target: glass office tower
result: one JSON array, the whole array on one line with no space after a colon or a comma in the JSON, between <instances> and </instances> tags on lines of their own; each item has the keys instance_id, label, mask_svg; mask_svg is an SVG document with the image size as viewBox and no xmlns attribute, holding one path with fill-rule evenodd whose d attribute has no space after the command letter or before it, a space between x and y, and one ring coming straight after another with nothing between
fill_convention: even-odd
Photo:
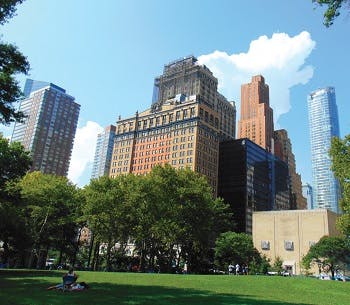
<instances>
[{"instance_id":1,"label":"glass office tower","mask_svg":"<svg viewBox=\"0 0 350 305\"><path fill-rule=\"evenodd\" d=\"M329 156L329 150L331 146L331 139L335 136L339 137L339 129L338 114L336 102L335 91L334 87L326 87L315 91L309 94L307 99L308 103L309 125L311 144L311 149L314 204L313 208L327 208L339 214L339 199L340 195L339 184L331 170L331 160Z\"/></svg>"},{"instance_id":2,"label":"glass office tower","mask_svg":"<svg viewBox=\"0 0 350 305\"><path fill-rule=\"evenodd\" d=\"M113 151L114 140L115 136L116 128L114 125L108 125L103 132L98 134L97 138L96 147L92 172L91 178L94 179L105 175L109 175Z\"/></svg>"}]
</instances>

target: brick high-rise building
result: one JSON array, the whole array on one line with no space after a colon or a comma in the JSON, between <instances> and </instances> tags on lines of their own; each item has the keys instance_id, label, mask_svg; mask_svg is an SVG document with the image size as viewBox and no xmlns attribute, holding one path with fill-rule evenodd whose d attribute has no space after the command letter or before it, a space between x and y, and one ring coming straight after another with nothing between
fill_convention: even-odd
<instances>
[{"instance_id":1,"label":"brick high-rise building","mask_svg":"<svg viewBox=\"0 0 350 305\"><path fill-rule=\"evenodd\" d=\"M238 124L238 138L248 138L265 149L270 152L272 151L272 141L274 128L273 119L273 111L269 105L269 88L265 81L264 77L260 75L252 76L252 82L241 86L241 115Z\"/></svg>"},{"instance_id":2,"label":"brick high-rise building","mask_svg":"<svg viewBox=\"0 0 350 305\"><path fill-rule=\"evenodd\" d=\"M33 163L30 171L37 170L47 174L53 174L61 176L67 176L74 139L76 131L80 107L80 105L74 102L74 97L67 94L65 90L51 83L36 81L28 79L25 86L25 93L26 97L21 101L20 110L27 116L24 122L15 124L11 142L19 141L25 149L31 152Z\"/></svg>"},{"instance_id":3,"label":"brick high-rise building","mask_svg":"<svg viewBox=\"0 0 350 305\"><path fill-rule=\"evenodd\" d=\"M163 75L155 79L155 91L151 108L139 113L130 118L118 120L117 124L110 176L113 177L117 175L129 173L142 174L148 173L157 164L168 163L176 168L183 168L187 167L206 176L216 195L217 190L219 145L219 141L235 138L235 121L236 113L234 104L217 92L217 80L209 69L203 65L199 65L196 58L192 56L165 65Z\"/></svg>"},{"instance_id":4,"label":"brick high-rise building","mask_svg":"<svg viewBox=\"0 0 350 305\"><path fill-rule=\"evenodd\" d=\"M283 129L274 131L274 154L282 160L288 164L290 179L290 203L292 209L307 209L307 202L302 193L302 183L300 174L296 173L296 168L295 157L292 151L292 145L286 130Z\"/></svg>"}]
</instances>

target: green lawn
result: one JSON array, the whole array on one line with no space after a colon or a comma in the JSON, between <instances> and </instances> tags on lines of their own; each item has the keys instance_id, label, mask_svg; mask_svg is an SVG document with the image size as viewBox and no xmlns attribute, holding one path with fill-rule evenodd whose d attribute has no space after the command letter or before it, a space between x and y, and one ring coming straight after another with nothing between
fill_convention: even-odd
<instances>
[{"instance_id":1,"label":"green lawn","mask_svg":"<svg viewBox=\"0 0 350 305\"><path fill-rule=\"evenodd\" d=\"M46 291L46 287L59 283L63 273L54 271L0 270L0 305L15 305L19 304L34 305L73 305L78 304L85 305L92 304L97 305L128 304L132 305L143 304L157 305L170 304L197 304L224 305L233 304L262 305L305 304L346 305L350 304L350 282L323 281L314 279L298 277L293 278L257 276L225 276L149 274L92 272L78 272L80 281L85 281L91 286L90 290L79 292Z\"/></svg>"}]
</instances>

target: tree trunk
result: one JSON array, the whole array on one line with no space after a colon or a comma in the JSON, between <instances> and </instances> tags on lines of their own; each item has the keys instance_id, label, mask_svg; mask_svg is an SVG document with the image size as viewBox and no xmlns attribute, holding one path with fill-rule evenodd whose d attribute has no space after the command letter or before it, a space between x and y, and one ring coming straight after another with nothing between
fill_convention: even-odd
<instances>
[{"instance_id":1,"label":"tree trunk","mask_svg":"<svg viewBox=\"0 0 350 305\"><path fill-rule=\"evenodd\" d=\"M94 271L98 270L99 258L99 249L100 243L98 242L96 242L94 251L94 255L93 260L92 267Z\"/></svg>"},{"instance_id":2,"label":"tree trunk","mask_svg":"<svg viewBox=\"0 0 350 305\"><path fill-rule=\"evenodd\" d=\"M79 245L81 234L82 227L81 229L80 227L77 239L75 248L73 257L72 261L72 265L74 266L76 261L76 257L79 251Z\"/></svg>"},{"instance_id":3,"label":"tree trunk","mask_svg":"<svg viewBox=\"0 0 350 305\"><path fill-rule=\"evenodd\" d=\"M92 232L91 235L89 250L88 259L87 268L90 269L90 268L92 269L90 264L91 262L92 253L94 242L94 236Z\"/></svg>"}]
</instances>

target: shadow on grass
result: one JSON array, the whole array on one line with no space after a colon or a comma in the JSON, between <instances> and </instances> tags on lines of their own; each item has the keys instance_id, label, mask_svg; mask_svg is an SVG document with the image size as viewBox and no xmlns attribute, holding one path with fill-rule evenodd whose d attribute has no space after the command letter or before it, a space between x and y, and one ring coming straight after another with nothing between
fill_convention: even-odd
<instances>
[{"instance_id":1,"label":"shadow on grass","mask_svg":"<svg viewBox=\"0 0 350 305\"><path fill-rule=\"evenodd\" d=\"M192 289L184 289L168 287L156 286L122 285L110 283L89 283L92 288L88 290L79 292L68 292L45 290L49 284L47 280L33 278L33 276L44 277L61 275L61 273L53 272L33 271L28 278L28 272L4 272L0 271L0 303L4 305L87 305L91 304L98 305L110 305L114 304L131 305L177 305L181 304L186 305L204 304L217 305L229 305L233 304L242 305L282 305L289 304L308 305L304 303L296 303L291 300L290 303L255 299L251 296L232 294L218 294L208 291Z\"/></svg>"}]
</instances>

